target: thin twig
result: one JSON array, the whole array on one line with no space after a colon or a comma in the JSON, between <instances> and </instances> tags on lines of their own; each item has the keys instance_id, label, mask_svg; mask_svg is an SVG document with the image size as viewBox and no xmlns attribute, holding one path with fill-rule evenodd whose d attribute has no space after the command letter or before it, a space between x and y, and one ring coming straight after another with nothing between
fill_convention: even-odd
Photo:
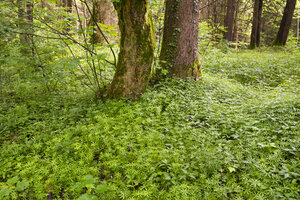
<instances>
[{"instance_id":1,"label":"thin twig","mask_svg":"<svg viewBox=\"0 0 300 200\"><path fill-rule=\"evenodd\" d=\"M201 62L199 66L197 68L195 79L197 81L198 81L202 67L204 63L204 61L206 54L207 51L209 46L213 39L214 35L214 30L213 28L212 34L207 45L206 46L202 55ZM215 28L218 29L218 26Z\"/></svg>"},{"instance_id":2,"label":"thin twig","mask_svg":"<svg viewBox=\"0 0 300 200\"><path fill-rule=\"evenodd\" d=\"M91 70L94 75L94 79L97 85L97 87L99 86L98 81L98 79L94 72L95 70L93 59L93 54L89 53L91 54L89 56L88 52L84 52L86 53L86 61L89 66ZM82 33L84 40L84 42L87 47L89 46L88 44L86 35L83 28L82 22L79 16L78 6L77 5L76 1L74 2L75 4L76 12L80 27L83 32L82 31L83 35ZM94 52L94 49L93 47L91 51L92 53L93 51L97 56L97 52ZM89 58L90 56L92 60L92 64L90 64ZM84 16L85 18L87 17L85 16Z\"/></svg>"},{"instance_id":3,"label":"thin twig","mask_svg":"<svg viewBox=\"0 0 300 200\"><path fill-rule=\"evenodd\" d=\"M83 1L87 8L89 13L90 14L93 21L96 26L103 37L108 45L113 55L114 59L114 64L112 65L116 66L116 57L115 53L110 44L110 43L100 27L99 26L97 22L94 17L93 13L91 12L90 8L85 0Z\"/></svg>"},{"instance_id":4,"label":"thin twig","mask_svg":"<svg viewBox=\"0 0 300 200\"><path fill-rule=\"evenodd\" d=\"M81 65L82 64L78 64L78 66L79 66L81 70L87 78L89 81L92 86L93 84L89 76L86 72ZM75 53L74 55L73 51L67 43L63 40L64 43L67 47L71 53L74 58L76 58ZM86 84L94 93L96 91L91 87Z\"/></svg>"},{"instance_id":5,"label":"thin twig","mask_svg":"<svg viewBox=\"0 0 300 200\"><path fill-rule=\"evenodd\" d=\"M66 37L66 39L70 40L74 43L80 46L85 50L94 55L98 55L96 53L92 51L87 47L76 40L69 34L64 32L62 32L54 28L50 25L44 21L40 19L36 18L35 19L39 21L45 25L53 31L54 32L50 32L53 33L57 35L61 35L65 37ZM106 59L104 59L104 61L112 65L116 65L115 64L111 62Z\"/></svg>"}]
</instances>

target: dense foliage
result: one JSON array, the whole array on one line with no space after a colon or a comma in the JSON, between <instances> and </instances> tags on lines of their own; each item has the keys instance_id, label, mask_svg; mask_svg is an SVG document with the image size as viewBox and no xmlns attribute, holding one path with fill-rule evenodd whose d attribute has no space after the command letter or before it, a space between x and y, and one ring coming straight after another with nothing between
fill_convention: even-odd
<instances>
[{"instance_id":1,"label":"dense foliage","mask_svg":"<svg viewBox=\"0 0 300 200\"><path fill-rule=\"evenodd\" d=\"M280 51L241 51L210 49L204 67L204 76L197 82L171 79L150 88L138 101L132 102L125 100L108 100L104 102L93 100L93 95L77 82L73 82L74 87L62 84L56 91L46 92L42 76L37 72L21 77L12 77L4 89L9 91L2 100L0 108L1 137L0 158L0 199L95 199L288 199L297 199L300 191L299 184L300 168L299 164L300 124L300 61L299 52L294 47L292 52L288 50ZM63 84L74 80L66 74L60 73ZM5 70L22 70L11 63ZM0 58L5 62L11 57Z\"/></svg>"}]
</instances>

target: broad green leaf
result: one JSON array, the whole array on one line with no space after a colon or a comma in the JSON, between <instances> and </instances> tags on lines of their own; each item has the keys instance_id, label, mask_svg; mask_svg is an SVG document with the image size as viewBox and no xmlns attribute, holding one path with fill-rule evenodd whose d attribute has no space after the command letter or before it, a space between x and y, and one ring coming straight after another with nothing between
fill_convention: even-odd
<instances>
[{"instance_id":1,"label":"broad green leaf","mask_svg":"<svg viewBox=\"0 0 300 200\"><path fill-rule=\"evenodd\" d=\"M9 179L8 178L7 183L8 185L12 185L16 184L19 180L19 177L17 176L14 177Z\"/></svg>"},{"instance_id":2,"label":"broad green leaf","mask_svg":"<svg viewBox=\"0 0 300 200\"><path fill-rule=\"evenodd\" d=\"M236 169L232 167L228 167L229 172L231 173L235 171L236 171Z\"/></svg>"},{"instance_id":3,"label":"broad green leaf","mask_svg":"<svg viewBox=\"0 0 300 200\"><path fill-rule=\"evenodd\" d=\"M102 194L109 190L109 186L102 184L100 185L98 185L95 190L97 192L95 193Z\"/></svg>"},{"instance_id":4,"label":"broad green leaf","mask_svg":"<svg viewBox=\"0 0 300 200\"><path fill-rule=\"evenodd\" d=\"M81 195L78 199L79 200L97 200L98 198L94 195L85 194Z\"/></svg>"},{"instance_id":5,"label":"broad green leaf","mask_svg":"<svg viewBox=\"0 0 300 200\"><path fill-rule=\"evenodd\" d=\"M21 191L22 191L28 187L29 185L29 183L25 180L22 181L17 183L16 188L16 190L20 192Z\"/></svg>"},{"instance_id":6,"label":"broad green leaf","mask_svg":"<svg viewBox=\"0 0 300 200\"><path fill-rule=\"evenodd\" d=\"M3 199L4 197L9 195L11 191L11 189L9 188L4 188L0 190L0 199Z\"/></svg>"}]
</instances>

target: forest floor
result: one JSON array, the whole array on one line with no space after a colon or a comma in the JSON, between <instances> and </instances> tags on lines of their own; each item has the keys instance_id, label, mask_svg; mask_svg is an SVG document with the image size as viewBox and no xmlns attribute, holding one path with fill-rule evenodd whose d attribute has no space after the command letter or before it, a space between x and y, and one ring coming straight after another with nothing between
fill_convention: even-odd
<instances>
[{"instance_id":1,"label":"forest floor","mask_svg":"<svg viewBox=\"0 0 300 200\"><path fill-rule=\"evenodd\" d=\"M218 51L209 53L203 68L203 76L199 82L172 79L151 87L138 101L132 102L125 100L108 100L104 102L95 102L92 96L87 93L71 94L66 92L59 95L42 94L41 91L18 89L0 105L0 199L161 199L203 199L207 200L218 199L299 199L300 185L300 145L300 52L249 50L245 51L232 51L225 54Z\"/></svg>"}]
</instances>

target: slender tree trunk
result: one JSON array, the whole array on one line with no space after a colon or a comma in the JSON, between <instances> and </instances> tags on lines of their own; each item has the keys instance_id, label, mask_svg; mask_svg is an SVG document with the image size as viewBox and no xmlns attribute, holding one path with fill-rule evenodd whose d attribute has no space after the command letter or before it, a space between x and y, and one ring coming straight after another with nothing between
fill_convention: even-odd
<instances>
[{"instance_id":1,"label":"slender tree trunk","mask_svg":"<svg viewBox=\"0 0 300 200\"><path fill-rule=\"evenodd\" d=\"M122 0L118 3L113 3L117 11L119 20L119 26L121 35L120 50L116 71L109 90L109 97L114 98L118 98L125 97L130 99L134 99L144 92L149 82L152 62L153 62L155 45L155 38L150 11L150 5L149 0Z\"/></svg>"},{"instance_id":2,"label":"slender tree trunk","mask_svg":"<svg viewBox=\"0 0 300 200\"><path fill-rule=\"evenodd\" d=\"M169 78L170 77L174 76L182 78L190 77L195 75L196 71L199 71L200 76L200 69L198 70L199 64L198 41L199 17L198 2L200 1L194 0L166 0L165 18L163 35L162 48L160 56L161 65L163 69L162 71L158 71L157 79L160 79L164 77L162 72L167 69Z\"/></svg>"},{"instance_id":3,"label":"slender tree trunk","mask_svg":"<svg viewBox=\"0 0 300 200\"><path fill-rule=\"evenodd\" d=\"M236 0L227 0L227 11L225 19L225 28L227 29L225 33L224 32L225 39L227 39L229 41L233 41L233 34L234 18L236 4Z\"/></svg>"},{"instance_id":4,"label":"slender tree trunk","mask_svg":"<svg viewBox=\"0 0 300 200\"><path fill-rule=\"evenodd\" d=\"M2 65L0 65L0 102L2 103L4 100L3 92L2 85L3 85L2 82Z\"/></svg>"},{"instance_id":5,"label":"slender tree trunk","mask_svg":"<svg viewBox=\"0 0 300 200\"><path fill-rule=\"evenodd\" d=\"M235 13L234 22L234 36L235 44L235 48L238 49L239 37L239 14L240 4L240 0L237 0L236 5Z\"/></svg>"},{"instance_id":6,"label":"slender tree trunk","mask_svg":"<svg viewBox=\"0 0 300 200\"><path fill-rule=\"evenodd\" d=\"M218 20L217 22L218 16L217 7L218 1L214 1L213 4L213 22L214 26L217 26L217 24Z\"/></svg>"},{"instance_id":7,"label":"slender tree trunk","mask_svg":"<svg viewBox=\"0 0 300 200\"><path fill-rule=\"evenodd\" d=\"M285 7L283 16L278 33L276 38L274 42L274 45L285 45L287 40L291 24L293 16L294 10L295 10L296 0L287 0L286 5Z\"/></svg>"},{"instance_id":8,"label":"slender tree trunk","mask_svg":"<svg viewBox=\"0 0 300 200\"><path fill-rule=\"evenodd\" d=\"M18 24L18 28L19 28L21 32L25 32L25 16L24 18L25 12L25 6L22 0L17 0L18 8L18 19L19 23ZM20 44L23 45L25 45L26 41L25 34L20 34L19 36L20 40Z\"/></svg>"},{"instance_id":9,"label":"slender tree trunk","mask_svg":"<svg viewBox=\"0 0 300 200\"><path fill-rule=\"evenodd\" d=\"M250 49L254 49L257 46L259 46L260 38L260 29L261 23L262 5L263 4L262 1L264 0L255 0L254 5L253 20L252 25L251 38L250 45Z\"/></svg>"},{"instance_id":10,"label":"slender tree trunk","mask_svg":"<svg viewBox=\"0 0 300 200\"><path fill-rule=\"evenodd\" d=\"M300 23L300 19L298 15L297 22L296 31L297 43L299 43L299 31Z\"/></svg>"},{"instance_id":11,"label":"slender tree trunk","mask_svg":"<svg viewBox=\"0 0 300 200\"><path fill-rule=\"evenodd\" d=\"M33 3L32 1L28 1L26 4L26 13L27 17L26 15L27 21L27 30L29 34L28 36L27 34L26 40L27 38L27 42L31 47L33 42L33 25L32 27L33 23ZM32 54L34 51L33 47L32 46L31 48Z\"/></svg>"},{"instance_id":12,"label":"slender tree trunk","mask_svg":"<svg viewBox=\"0 0 300 200\"><path fill-rule=\"evenodd\" d=\"M34 50L32 45L33 39L33 29L32 25L33 21L33 2L31 1L27 1L19 0L17 1L19 8L18 8L19 28L22 33L21 35L20 33L20 43L23 47L22 46L21 53L24 55L28 55L30 52L31 51L33 56L34 52Z\"/></svg>"},{"instance_id":13,"label":"slender tree trunk","mask_svg":"<svg viewBox=\"0 0 300 200\"><path fill-rule=\"evenodd\" d=\"M260 45L261 27L262 29L261 25L262 26L261 24L262 20L261 21L262 17L262 14L263 0L260 0L259 2L258 15L257 26L257 30L255 40L256 46L259 47Z\"/></svg>"},{"instance_id":14,"label":"slender tree trunk","mask_svg":"<svg viewBox=\"0 0 300 200\"><path fill-rule=\"evenodd\" d=\"M256 45L256 36L257 30L258 20L257 22L258 18L258 14L259 4L259 0L255 0L254 5L253 17L252 24L252 29L250 39L250 49L254 49Z\"/></svg>"}]
</instances>

